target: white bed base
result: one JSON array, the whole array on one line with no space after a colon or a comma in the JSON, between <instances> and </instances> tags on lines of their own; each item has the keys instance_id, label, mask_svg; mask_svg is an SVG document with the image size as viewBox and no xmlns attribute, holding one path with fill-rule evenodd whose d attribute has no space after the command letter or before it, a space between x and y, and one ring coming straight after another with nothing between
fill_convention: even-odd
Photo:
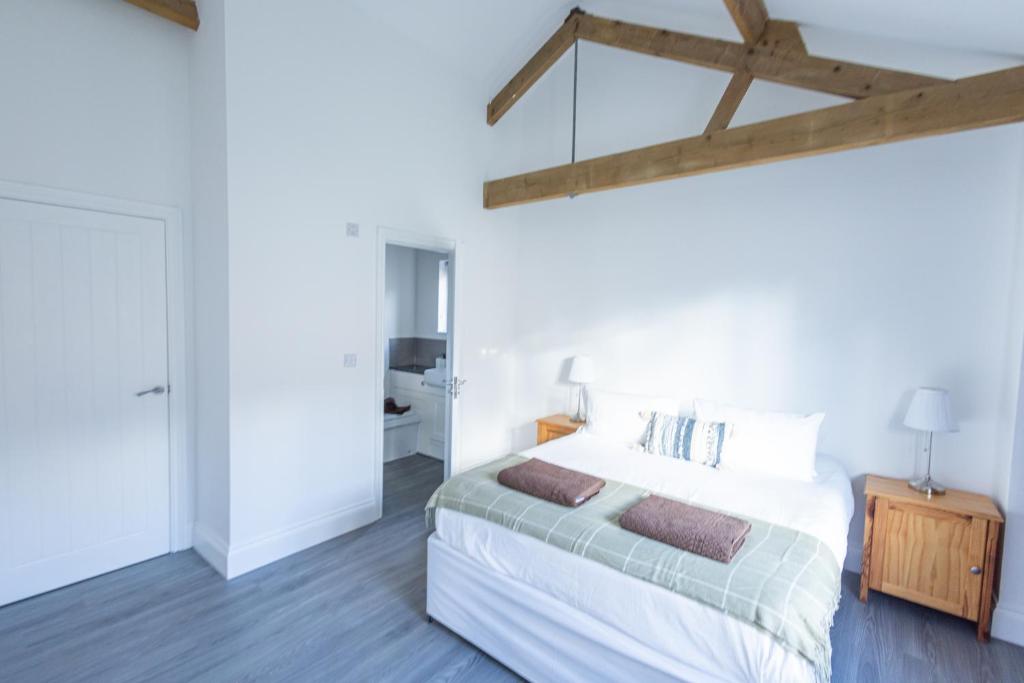
<instances>
[{"instance_id":1,"label":"white bed base","mask_svg":"<svg viewBox=\"0 0 1024 683\"><path fill-rule=\"evenodd\" d=\"M661 681L722 682L677 660L667 657L620 631L524 583L498 573L470 559L433 534L428 538L427 609L428 615L527 679L534 682L621 681L657 682Z\"/></svg>"}]
</instances>

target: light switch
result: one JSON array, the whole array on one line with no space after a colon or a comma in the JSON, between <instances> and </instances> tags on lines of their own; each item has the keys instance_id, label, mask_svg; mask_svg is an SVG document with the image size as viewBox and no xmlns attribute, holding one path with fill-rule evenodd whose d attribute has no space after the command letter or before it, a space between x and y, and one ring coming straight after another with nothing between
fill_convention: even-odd
<instances>
[{"instance_id":1,"label":"light switch","mask_svg":"<svg viewBox=\"0 0 1024 683\"><path fill-rule=\"evenodd\" d=\"M344 354L344 367L348 368L357 367L357 354Z\"/></svg>"},{"instance_id":2,"label":"light switch","mask_svg":"<svg viewBox=\"0 0 1024 683\"><path fill-rule=\"evenodd\" d=\"M359 237L359 224L357 223L350 222L346 224L346 235L350 237Z\"/></svg>"}]
</instances>

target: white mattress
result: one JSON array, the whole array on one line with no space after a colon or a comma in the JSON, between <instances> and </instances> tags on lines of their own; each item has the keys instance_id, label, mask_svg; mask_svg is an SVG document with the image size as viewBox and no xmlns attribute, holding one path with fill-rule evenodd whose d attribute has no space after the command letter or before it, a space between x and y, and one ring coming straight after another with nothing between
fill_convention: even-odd
<instances>
[{"instance_id":1,"label":"white mattress","mask_svg":"<svg viewBox=\"0 0 1024 683\"><path fill-rule=\"evenodd\" d=\"M470 559L498 573L525 583L615 628L668 657L685 663L692 680L722 681L813 680L812 666L804 658L783 648L769 634L703 604L479 518L441 508L436 519L437 538ZM818 478L810 483L747 476L715 470L679 460L646 454L584 434L575 434L531 449L524 454L609 479L622 481L695 504L730 511L799 530L816 536L832 550L840 567L845 559L847 529L853 513L853 496L848 476L836 460L820 456L816 464Z\"/></svg>"}]
</instances>

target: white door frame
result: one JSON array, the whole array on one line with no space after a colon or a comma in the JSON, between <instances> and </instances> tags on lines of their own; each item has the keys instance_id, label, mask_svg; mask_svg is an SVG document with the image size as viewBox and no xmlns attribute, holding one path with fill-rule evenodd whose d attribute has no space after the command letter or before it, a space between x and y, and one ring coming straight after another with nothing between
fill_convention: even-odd
<instances>
[{"instance_id":1,"label":"white door frame","mask_svg":"<svg viewBox=\"0 0 1024 683\"><path fill-rule=\"evenodd\" d=\"M183 235L181 211L177 208L0 180L0 198L31 203L157 220L164 222L168 345L168 380L171 390L168 395L168 410L170 505L170 551L175 552L192 547L192 492L193 470L190 456L188 412L190 389L189 374L187 366L186 300Z\"/></svg>"},{"instance_id":2,"label":"white door frame","mask_svg":"<svg viewBox=\"0 0 1024 683\"><path fill-rule=\"evenodd\" d=\"M383 352L385 340L385 261L387 244L439 252L458 253L454 277L449 281L454 285L450 296L449 325L451 332L448 336L449 349L460 334L463 327L461 319L461 278L458 273L464 268L464 257L456 240L438 235L378 226L376 256L376 335L373 414L374 418L374 492L378 518L382 516L383 494L383 412L384 391L383 384L387 369L387 361ZM447 422L446 429L451 435L446 444L445 479L453 472L459 472L460 430L449 429L449 425L458 424L458 420L446 412ZM445 396L453 414L458 408L459 402ZM450 357L448 361L450 367L459 368L458 358ZM462 354L458 344L454 355Z\"/></svg>"}]
</instances>

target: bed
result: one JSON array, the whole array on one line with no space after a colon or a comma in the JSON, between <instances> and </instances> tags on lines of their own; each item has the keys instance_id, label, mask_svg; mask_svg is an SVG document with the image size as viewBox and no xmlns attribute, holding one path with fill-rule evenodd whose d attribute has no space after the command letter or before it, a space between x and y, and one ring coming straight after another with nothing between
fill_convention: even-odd
<instances>
[{"instance_id":1,"label":"bed","mask_svg":"<svg viewBox=\"0 0 1024 683\"><path fill-rule=\"evenodd\" d=\"M439 509L428 545L427 613L432 617L528 679L538 681L619 680L754 681L814 681L812 664L756 627L696 601L485 520L448 509ZM730 511L810 534L827 546L841 568L845 558L847 530L854 510L850 480L838 461L819 455L815 464L817 475L812 483L773 479L711 469L691 462L647 454L617 443L580 433L546 443L522 454L608 479L624 482L698 505Z\"/></svg>"}]
</instances>

